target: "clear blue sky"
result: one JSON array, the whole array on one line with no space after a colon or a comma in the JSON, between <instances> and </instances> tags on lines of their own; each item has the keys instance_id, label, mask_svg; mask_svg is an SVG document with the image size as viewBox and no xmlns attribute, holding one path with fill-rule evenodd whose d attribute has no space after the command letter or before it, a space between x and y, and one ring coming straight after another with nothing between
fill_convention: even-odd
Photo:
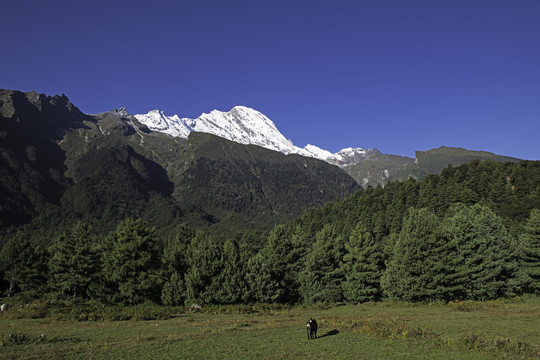
<instances>
[{"instance_id":1,"label":"clear blue sky","mask_svg":"<svg viewBox=\"0 0 540 360\"><path fill-rule=\"evenodd\" d=\"M540 0L447 0L265 1L209 0L149 1L41 1L9 1L2 5L2 51L0 57L0 88L42 92L50 95L65 93L83 112L96 113L124 106L133 114L158 109L184 117L195 117L215 109L226 111L238 104L257 109L272 119L283 134L300 147L310 143L334 152L346 147L376 148L386 153L414 156L414 151L443 146L455 146L535 160L540 160Z\"/></svg>"}]
</instances>

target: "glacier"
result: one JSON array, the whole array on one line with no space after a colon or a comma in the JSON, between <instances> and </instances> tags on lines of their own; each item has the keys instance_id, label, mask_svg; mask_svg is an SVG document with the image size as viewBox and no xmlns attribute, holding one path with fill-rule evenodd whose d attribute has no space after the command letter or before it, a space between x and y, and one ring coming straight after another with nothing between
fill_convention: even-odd
<instances>
[{"instance_id":1,"label":"glacier","mask_svg":"<svg viewBox=\"0 0 540 360\"><path fill-rule=\"evenodd\" d=\"M177 115L168 116L159 110L152 110L145 114L137 114L133 116L140 122L145 125L152 131L165 133L175 137L187 138L191 132L198 132L209 133L242 144L250 144L259 146L286 154L295 154L320 159L336 165L345 165L357 162L367 156L371 151L360 148L347 148L335 153L320 148L314 145L309 144L303 148L297 147L278 130L273 121L260 112L246 106L235 106L228 112L214 110L209 113L204 113L195 119L181 118Z\"/></svg>"}]
</instances>

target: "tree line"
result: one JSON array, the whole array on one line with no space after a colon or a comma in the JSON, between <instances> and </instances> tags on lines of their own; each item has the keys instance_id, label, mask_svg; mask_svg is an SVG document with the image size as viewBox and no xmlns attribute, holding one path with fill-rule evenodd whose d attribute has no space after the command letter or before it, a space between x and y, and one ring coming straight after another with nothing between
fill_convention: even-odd
<instances>
[{"instance_id":1,"label":"tree line","mask_svg":"<svg viewBox=\"0 0 540 360\"><path fill-rule=\"evenodd\" d=\"M528 293L540 294L540 210L532 210L522 233L515 239L509 234L502 219L486 206L455 204L442 219L426 208L406 210L401 230L392 236L392 242L378 243L361 222L348 234L344 234L327 225L315 234L313 241L307 241L298 227L292 234L286 226L279 225L269 232L265 246L255 253L234 238L221 242L202 232L195 232L185 225L179 226L176 234L160 248L154 230L140 220L126 219L103 240L94 239L90 226L78 223L68 232L56 238L47 250L33 244L24 234L18 233L2 248L1 257L7 286L3 289L7 298L17 293L28 298L47 297L68 299L93 299L107 303L135 304L149 300L167 305L181 305L195 302L204 304L269 303L359 302L389 300L419 301L482 300L513 296Z\"/></svg>"},{"instance_id":2,"label":"tree line","mask_svg":"<svg viewBox=\"0 0 540 360\"><path fill-rule=\"evenodd\" d=\"M93 299L106 303L130 304L151 301L168 305L199 304L353 302L390 300L419 301L484 300L540 292L540 162L502 163L485 161L447 168L439 175L431 175L420 181L412 179L367 189L344 200L307 211L301 217L262 233L248 233L230 237L196 231L184 224L177 227L173 236L162 238L142 220L125 219L106 236L99 235L87 224L80 222L51 241L46 247L33 241L31 233L17 232L2 248L0 256L4 282L1 288L4 296L47 297L81 300Z\"/></svg>"}]
</instances>

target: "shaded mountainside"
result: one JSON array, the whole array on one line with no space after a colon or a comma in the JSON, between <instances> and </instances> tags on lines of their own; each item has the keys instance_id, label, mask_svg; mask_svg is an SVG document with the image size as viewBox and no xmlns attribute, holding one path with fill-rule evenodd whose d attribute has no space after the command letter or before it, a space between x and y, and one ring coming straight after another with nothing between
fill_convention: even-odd
<instances>
[{"instance_id":1,"label":"shaded mountainside","mask_svg":"<svg viewBox=\"0 0 540 360\"><path fill-rule=\"evenodd\" d=\"M211 213L225 216L227 211L247 214L257 222L263 222L267 219L272 218L287 220L292 216L298 216L306 209L306 205L315 206L340 198L358 189L358 185L343 171L323 161L296 155L286 155L252 145L241 145L209 134L191 133L189 139L189 144L184 155L187 168L181 177L176 181L175 196L182 199L191 206L197 205Z\"/></svg>"},{"instance_id":2,"label":"shaded mountainside","mask_svg":"<svg viewBox=\"0 0 540 360\"><path fill-rule=\"evenodd\" d=\"M56 143L64 136L67 126L74 129L83 127L83 120L90 118L83 114L63 96L50 97L32 92L24 93L0 90L0 195L2 199L0 206L0 226L26 223L40 213L46 213L49 208L59 205L63 193L71 184L70 179L65 177L65 153Z\"/></svg>"},{"instance_id":3,"label":"shaded mountainside","mask_svg":"<svg viewBox=\"0 0 540 360\"><path fill-rule=\"evenodd\" d=\"M78 218L91 223L101 232L109 231L114 224L126 217L142 218L166 233L180 222L219 233L247 229L264 229L298 216L306 209L343 198L359 189L358 183L365 188L408 178L422 179L428 174L438 174L448 163L457 166L475 159L515 162L519 159L499 156L491 153L444 147L416 153L416 159L382 153L375 149L344 157L348 164L340 167L318 160L298 155L289 155L252 145L242 145L211 134L192 132L188 138L175 137L151 130L123 109L92 115L84 114L64 96L46 96L42 94L0 90L0 197L0 229L30 224L34 227L54 233L58 227L63 228Z\"/></svg>"},{"instance_id":4,"label":"shaded mountainside","mask_svg":"<svg viewBox=\"0 0 540 360\"><path fill-rule=\"evenodd\" d=\"M359 189L355 181L342 170L325 162L296 155L287 155L255 146L238 144L209 134L193 133L187 139L177 138L150 130L124 111L112 111L92 116L83 114L64 95L51 97L34 93L2 90L0 94L0 194L3 200L0 206L0 227L4 230L10 227L24 225L48 229L53 234L56 228L65 228L77 218L92 223L98 231L109 231L117 221L126 217L141 217L160 230L173 229L179 222L186 222L198 228L207 228L216 231L251 229L263 229L300 215L305 209L339 199Z\"/></svg>"},{"instance_id":5,"label":"shaded mountainside","mask_svg":"<svg viewBox=\"0 0 540 360\"><path fill-rule=\"evenodd\" d=\"M517 162L521 159L498 155L489 152L468 150L466 149L442 146L442 147L425 151L416 151L414 159L407 157L380 153L376 148L371 152L369 156L351 164L344 165L343 169L364 187L380 184L384 185L392 181L406 180L410 177L421 180L428 174L440 174L443 169L448 165L457 166L468 163L474 160L481 160L479 161L491 160L499 162Z\"/></svg>"}]
</instances>

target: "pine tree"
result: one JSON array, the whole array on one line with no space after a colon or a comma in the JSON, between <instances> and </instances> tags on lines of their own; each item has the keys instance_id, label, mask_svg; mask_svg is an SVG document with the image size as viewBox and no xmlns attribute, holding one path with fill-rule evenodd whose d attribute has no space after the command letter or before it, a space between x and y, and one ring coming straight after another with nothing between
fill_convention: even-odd
<instances>
[{"instance_id":1,"label":"pine tree","mask_svg":"<svg viewBox=\"0 0 540 360\"><path fill-rule=\"evenodd\" d=\"M232 240L227 240L223 245L223 250L221 256L221 263L222 269L216 279L219 286L216 295L217 301L222 304L231 304L240 303L243 299L245 292L246 294L247 286L245 280L245 257L243 253L236 242Z\"/></svg>"},{"instance_id":2,"label":"pine tree","mask_svg":"<svg viewBox=\"0 0 540 360\"><path fill-rule=\"evenodd\" d=\"M431 300L436 297L436 285L434 281L441 270L440 266L441 260L439 256L440 242L438 236L439 219L430 210L423 208L418 210L411 207L404 217L403 225L394 249L393 254L381 279L381 283L385 296L392 300L419 301Z\"/></svg>"},{"instance_id":3,"label":"pine tree","mask_svg":"<svg viewBox=\"0 0 540 360\"><path fill-rule=\"evenodd\" d=\"M30 297L36 297L41 295L46 292L47 276L47 254L41 247L33 245L27 235L21 232L17 232L14 236L7 241L2 248L0 255L1 264L4 269L4 278L10 283L7 295L8 297L19 291Z\"/></svg>"},{"instance_id":4,"label":"pine tree","mask_svg":"<svg viewBox=\"0 0 540 360\"><path fill-rule=\"evenodd\" d=\"M521 255L521 265L527 277L528 285L527 291L535 294L540 295L540 210L536 209L533 209L530 214L523 233L520 235Z\"/></svg>"},{"instance_id":5,"label":"pine tree","mask_svg":"<svg viewBox=\"0 0 540 360\"><path fill-rule=\"evenodd\" d=\"M67 233L59 236L53 242L49 249L50 256L49 261L49 284L51 289L64 296L75 298L87 298L90 296L89 291L90 286L96 279L97 275L100 271L100 262L98 253L94 250L91 232L91 227L79 222Z\"/></svg>"},{"instance_id":6,"label":"pine tree","mask_svg":"<svg viewBox=\"0 0 540 360\"><path fill-rule=\"evenodd\" d=\"M247 302L268 303L274 303L282 299L284 290L281 288L279 283L272 277L272 268L268 262L260 252L248 259L246 274L246 281L247 289L246 300Z\"/></svg>"},{"instance_id":7,"label":"pine tree","mask_svg":"<svg viewBox=\"0 0 540 360\"><path fill-rule=\"evenodd\" d=\"M217 303L217 291L219 288L218 276L222 270L221 261L221 250L217 242L209 236L197 231L197 233L189 245L187 253L188 270L185 275L186 291L186 301L191 302L200 302L206 304Z\"/></svg>"},{"instance_id":8,"label":"pine tree","mask_svg":"<svg viewBox=\"0 0 540 360\"><path fill-rule=\"evenodd\" d=\"M169 278L165 283L161 295L161 300L164 305L173 305L171 306L179 305L183 305L186 299L186 288L184 280L182 275L178 272L174 271Z\"/></svg>"},{"instance_id":9,"label":"pine tree","mask_svg":"<svg viewBox=\"0 0 540 360\"><path fill-rule=\"evenodd\" d=\"M381 273L379 267L381 256L371 235L363 226L360 222L351 234L348 241L345 245L345 253L343 257L343 262L341 266L344 274L345 279L342 284L343 294L346 301L353 302L364 302L378 300L380 296L380 279Z\"/></svg>"},{"instance_id":10,"label":"pine tree","mask_svg":"<svg viewBox=\"0 0 540 360\"><path fill-rule=\"evenodd\" d=\"M517 250L502 221L492 210L479 204L471 206L458 206L453 209L453 214L445 221L444 236L447 240L447 256L446 269L449 274L447 278L448 287L453 289L453 295L458 298L482 300L514 295L523 287L523 279L519 273L517 257Z\"/></svg>"},{"instance_id":11,"label":"pine tree","mask_svg":"<svg viewBox=\"0 0 540 360\"><path fill-rule=\"evenodd\" d=\"M278 225L269 233L267 242L263 249L259 252L262 257L264 263L270 274L271 281L277 283L280 290L278 292L281 296L277 302L295 302L299 300L297 274L296 270L297 268L298 255L293 242L293 238L284 225Z\"/></svg>"},{"instance_id":12,"label":"pine tree","mask_svg":"<svg viewBox=\"0 0 540 360\"><path fill-rule=\"evenodd\" d=\"M191 228L184 224L180 224L176 230L176 236L168 242L164 249L162 260L164 266L166 282L163 287L161 298L164 305L183 305L186 298L186 287L184 277L188 269L187 251L192 239L196 236Z\"/></svg>"},{"instance_id":13,"label":"pine tree","mask_svg":"<svg viewBox=\"0 0 540 360\"><path fill-rule=\"evenodd\" d=\"M121 222L108 238L108 247L104 253L104 263L103 272L107 281L114 285L118 292L119 300L129 303L136 303L148 300L159 300L163 281L159 253L155 246L156 237L154 229L150 229L146 223L141 220L128 219Z\"/></svg>"},{"instance_id":14,"label":"pine tree","mask_svg":"<svg viewBox=\"0 0 540 360\"><path fill-rule=\"evenodd\" d=\"M492 210L484 206L478 205L474 205L470 211L475 213L475 227L478 234L471 252L476 254L480 253L484 255L483 264L479 266L478 262L474 262L470 268L474 270L471 274L472 286L471 298L483 300L516 295L521 286L518 282L518 274L517 249L502 221ZM473 255L471 259L476 258Z\"/></svg>"},{"instance_id":15,"label":"pine tree","mask_svg":"<svg viewBox=\"0 0 540 360\"><path fill-rule=\"evenodd\" d=\"M470 270L465 261L463 249L466 243L474 242L473 233L469 231L472 228L470 224L471 220L463 210L467 208L464 204L454 204L448 211L447 217L444 219L441 225L440 235L443 239L444 243L441 253L443 259L443 268L444 276L441 280L440 276L437 283L439 299L448 301L453 300L464 300L468 298L467 289L469 281L469 274Z\"/></svg>"},{"instance_id":16,"label":"pine tree","mask_svg":"<svg viewBox=\"0 0 540 360\"><path fill-rule=\"evenodd\" d=\"M195 236L195 232L186 224L180 224L176 229L176 233L174 237L168 241L163 251L162 261L167 275L170 276L173 272L177 272L183 275L187 270L188 265L187 262L187 254L188 248L192 240Z\"/></svg>"},{"instance_id":17,"label":"pine tree","mask_svg":"<svg viewBox=\"0 0 540 360\"><path fill-rule=\"evenodd\" d=\"M344 250L343 237L335 233L331 226L327 224L315 235L315 242L312 249L306 256L304 268L300 275L300 290L305 303L326 302L340 302L343 298L342 288L342 283L344 279L340 263Z\"/></svg>"}]
</instances>

